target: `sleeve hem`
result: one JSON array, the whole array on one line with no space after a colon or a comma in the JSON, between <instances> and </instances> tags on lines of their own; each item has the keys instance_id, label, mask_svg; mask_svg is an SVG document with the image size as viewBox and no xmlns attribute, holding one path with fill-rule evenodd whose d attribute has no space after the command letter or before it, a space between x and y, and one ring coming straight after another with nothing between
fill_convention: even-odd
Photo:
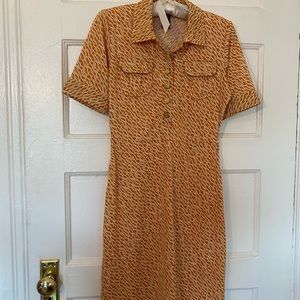
<instances>
[{"instance_id":1,"label":"sleeve hem","mask_svg":"<svg viewBox=\"0 0 300 300\"><path fill-rule=\"evenodd\" d=\"M95 88L84 83L78 81L70 77L64 85L62 90L64 94L97 112L108 115L108 100L99 93Z\"/></svg>"},{"instance_id":2,"label":"sleeve hem","mask_svg":"<svg viewBox=\"0 0 300 300\"><path fill-rule=\"evenodd\" d=\"M246 110L252 108L261 104L261 98L260 98L255 90L251 90L242 94L234 96L234 94L229 102L226 109L223 115L222 120L224 120L238 113Z\"/></svg>"}]
</instances>

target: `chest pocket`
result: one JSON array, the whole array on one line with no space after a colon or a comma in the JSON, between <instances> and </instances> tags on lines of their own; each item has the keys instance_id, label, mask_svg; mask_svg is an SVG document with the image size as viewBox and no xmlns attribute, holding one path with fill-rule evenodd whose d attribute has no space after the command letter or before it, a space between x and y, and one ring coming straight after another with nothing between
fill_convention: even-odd
<instances>
[{"instance_id":1,"label":"chest pocket","mask_svg":"<svg viewBox=\"0 0 300 300\"><path fill-rule=\"evenodd\" d=\"M190 61L184 61L184 76L185 82L192 96L194 93L197 97L199 93L204 94L202 93L210 94L214 90L216 86L217 76L216 77L218 69L217 64L213 61L194 60Z\"/></svg>"},{"instance_id":2,"label":"chest pocket","mask_svg":"<svg viewBox=\"0 0 300 300\"><path fill-rule=\"evenodd\" d=\"M153 72L154 64L151 60L141 57L137 56L133 57L127 57L125 56L118 60L119 72L119 89L123 96L134 97L141 97L149 93L152 88L154 79Z\"/></svg>"}]
</instances>

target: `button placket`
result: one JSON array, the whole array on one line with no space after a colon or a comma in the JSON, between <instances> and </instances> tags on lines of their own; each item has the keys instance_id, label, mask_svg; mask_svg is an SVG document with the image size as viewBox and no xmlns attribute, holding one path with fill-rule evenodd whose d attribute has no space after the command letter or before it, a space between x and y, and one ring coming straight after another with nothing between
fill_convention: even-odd
<instances>
[{"instance_id":1,"label":"button placket","mask_svg":"<svg viewBox=\"0 0 300 300\"><path fill-rule=\"evenodd\" d=\"M165 107L165 109L163 113L163 119L167 121L171 121L171 105L173 101L172 101L170 92L172 75L172 64L173 54L171 53L166 53L166 58L167 66L164 70L164 73L166 77L166 80L163 85L165 90L167 91L167 95L164 99Z\"/></svg>"}]
</instances>

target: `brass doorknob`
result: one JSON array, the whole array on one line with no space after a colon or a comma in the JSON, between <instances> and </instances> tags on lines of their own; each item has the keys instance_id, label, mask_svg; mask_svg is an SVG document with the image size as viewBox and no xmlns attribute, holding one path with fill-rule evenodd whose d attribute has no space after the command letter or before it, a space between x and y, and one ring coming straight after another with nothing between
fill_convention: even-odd
<instances>
[{"instance_id":1,"label":"brass doorknob","mask_svg":"<svg viewBox=\"0 0 300 300\"><path fill-rule=\"evenodd\" d=\"M52 269L54 268L52 267L45 272L44 277L39 280L37 284L37 289L39 293L40 294L44 296L50 296L55 292L57 288L56 279L56 270Z\"/></svg>"},{"instance_id":2,"label":"brass doorknob","mask_svg":"<svg viewBox=\"0 0 300 300\"><path fill-rule=\"evenodd\" d=\"M59 260L41 260L40 263L40 279L37 283L36 287L38 292L41 296L41 299L48 299L59 300L59 294L58 287L59 289L58 283L59 285L59 264L58 266Z\"/></svg>"}]
</instances>

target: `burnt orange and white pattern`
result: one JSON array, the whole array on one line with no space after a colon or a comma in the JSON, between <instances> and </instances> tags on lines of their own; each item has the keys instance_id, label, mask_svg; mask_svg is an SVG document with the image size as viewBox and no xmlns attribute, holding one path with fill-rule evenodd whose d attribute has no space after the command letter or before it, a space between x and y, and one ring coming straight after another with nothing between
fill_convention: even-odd
<instances>
[{"instance_id":1,"label":"burnt orange and white pattern","mask_svg":"<svg viewBox=\"0 0 300 300\"><path fill-rule=\"evenodd\" d=\"M92 24L73 72L63 86L63 93L96 111L109 116L111 135L111 152L106 193L103 236L104 240L101 286L102 300L224 300L226 252L226 244L222 182L219 152L219 131L222 120L261 103L250 76L234 25L230 20L202 9L188 0L176 0L189 6L189 15L187 21L171 16L169 30L165 34L158 16L152 16L152 0L142 0L138 2L104 9L98 12Z\"/></svg>"}]
</instances>

